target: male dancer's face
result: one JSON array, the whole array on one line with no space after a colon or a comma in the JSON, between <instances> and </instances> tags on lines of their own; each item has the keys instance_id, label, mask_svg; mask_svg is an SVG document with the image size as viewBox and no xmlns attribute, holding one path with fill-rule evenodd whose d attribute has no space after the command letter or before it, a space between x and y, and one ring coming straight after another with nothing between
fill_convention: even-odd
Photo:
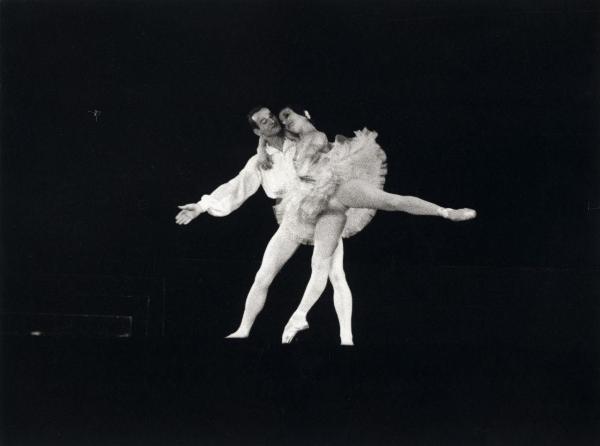
<instances>
[{"instance_id":1,"label":"male dancer's face","mask_svg":"<svg viewBox=\"0 0 600 446\"><path fill-rule=\"evenodd\" d=\"M253 114L251 118L256 124L258 128L254 128L254 132L256 135L266 137L275 136L281 133L282 131L281 125L276 116L267 108L261 108L260 110Z\"/></svg>"}]
</instances>

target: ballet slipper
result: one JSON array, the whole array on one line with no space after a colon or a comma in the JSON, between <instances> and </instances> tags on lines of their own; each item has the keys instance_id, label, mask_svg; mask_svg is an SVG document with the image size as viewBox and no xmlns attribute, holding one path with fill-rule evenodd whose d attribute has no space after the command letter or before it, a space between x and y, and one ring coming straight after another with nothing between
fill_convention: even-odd
<instances>
[{"instance_id":1,"label":"ballet slipper","mask_svg":"<svg viewBox=\"0 0 600 446\"><path fill-rule=\"evenodd\" d=\"M340 345L345 346L354 346L353 340L351 336L350 338L341 338L341 342Z\"/></svg>"},{"instance_id":2,"label":"ballet slipper","mask_svg":"<svg viewBox=\"0 0 600 446\"><path fill-rule=\"evenodd\" d=\"M239 339L248 338L249 334L249 333L240 329L239 329L225 337L225 339Z\"/></svg>"},{"instance_id":3,"label":"ballet slipper","mask_svg":"<svg viewBox=\"0 0 600 446\"><path fill-rule=\"evenodd\" d=\"M458 209L446 208L441 208L438 210L438 214L442 217L456 222L465 221L475 218L477 214L475 210L467 208Z\"/></svg>"},{"instance_id":4,"label":"ballet slipper","mask_svg":"<svg viewBox=\"0 0 600 446\"><path fill-rule=\"evenodd\" d=\"M286 325L283 332L282 337L282 344L287 344L291 343L295 336L299 331L308 330L309 326L305 318L306 314L305 313L296 312L292 316Z\"/></svg>"}]
</instances>

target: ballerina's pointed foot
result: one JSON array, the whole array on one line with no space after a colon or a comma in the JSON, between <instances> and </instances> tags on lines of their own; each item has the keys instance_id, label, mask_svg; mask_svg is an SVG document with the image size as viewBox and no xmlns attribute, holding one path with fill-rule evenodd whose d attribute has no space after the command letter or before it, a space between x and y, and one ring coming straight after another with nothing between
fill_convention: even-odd
<instances>
[{"instance_id":1,"label":"ballerina's pointed foot","mask_svg":"<svg viewBox=\"0 0 600 446\"><path fill-rule=\"evenodd\" d=\"M299 331L308 330L309 326L304 316L293 315L286 325L283 332L282 337L282 344L287 344L291 343L295 336Z\"/></svg>"},{"instance_id":2,"label":"ballerina's pointed foot","mask_svg":"<svg viewBox=\"0 0 600 446\"><path fill-rule=\"evenodd\" d=\"M242 330L239 329L225 337L227 339L239 339L248 338L249 334L249 332Z\"/></svg>"},{"instance_id":3,"label":"ballerina's pointed foot","mask_svg":"<svg viewBox=\"0 0 600 446\"><path fill-rule=\"evenodd\" d=\"M478 215L475 210L467 208L463 208L461 209L448 209L448 218L452 221L465 221L473 219Z\"/></svg>"}]
</instances>

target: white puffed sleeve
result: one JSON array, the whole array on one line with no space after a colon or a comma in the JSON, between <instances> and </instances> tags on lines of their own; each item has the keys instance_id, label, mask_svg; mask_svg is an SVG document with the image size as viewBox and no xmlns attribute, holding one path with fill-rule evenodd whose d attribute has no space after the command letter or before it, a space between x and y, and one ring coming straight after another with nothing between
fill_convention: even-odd
<instances>
[{"instance_id":1,"label":"white puffed sleeve","mask_svg":"<svg viewBox=\"0 0 600 446\"><path fill-rule=\"evenodd\" d=\"M218 217L226 216L237 209L251 196L257 191L262 182L260 170L257 164L258 155L254 155L247 163L237 176L226 183L220 186L209 195L203 195L199 203L203 210L213 216Z\"/></svg>"}]
</instances>

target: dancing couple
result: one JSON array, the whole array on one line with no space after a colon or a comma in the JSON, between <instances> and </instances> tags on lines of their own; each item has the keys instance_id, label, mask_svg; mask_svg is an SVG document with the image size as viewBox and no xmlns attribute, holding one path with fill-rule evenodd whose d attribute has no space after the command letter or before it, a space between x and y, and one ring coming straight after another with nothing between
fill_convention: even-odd
<instances>
[{"instance_id":1,"label":"dancing couple","mask_svg":"<svg viewBox=\"0 0 600 446\"><path fill-rule=\"evenodd\" d=\"M226 216L238 208L262 186L267 196L276 200L275 211L279 227L267 245L261 264L247 297L241 322L238 329L226 338L246 338L264 305L269 287L275 277L300 244L313 244L310 278L299 305L285 326L282 336L282 343L290 343L299 331L308 329L307 314L323 293L329 278L334 290L334 307L339 320L341 345L353 345L351 321L352 311L352 295L346 280L343 265L343 240L359 232L371 221L377 210L406 212L410 214L436 216L455 221L469 220L476 216L475 210L444 208L416 197L393 194L383 191L386 171L386 154L376 142L377 133L365 129L356 132L353 138L338 137L330 144L326 135L315 128L308 113L300 114L288 107L280 111L278 119L268 108L262 107L251 111L247 119L259 140L256 154L252 156L237 176L197 202L180 206L180 211L175 218L177 224L185 225L204 212L214 216Z\"/></svg>"}]
</instances>

